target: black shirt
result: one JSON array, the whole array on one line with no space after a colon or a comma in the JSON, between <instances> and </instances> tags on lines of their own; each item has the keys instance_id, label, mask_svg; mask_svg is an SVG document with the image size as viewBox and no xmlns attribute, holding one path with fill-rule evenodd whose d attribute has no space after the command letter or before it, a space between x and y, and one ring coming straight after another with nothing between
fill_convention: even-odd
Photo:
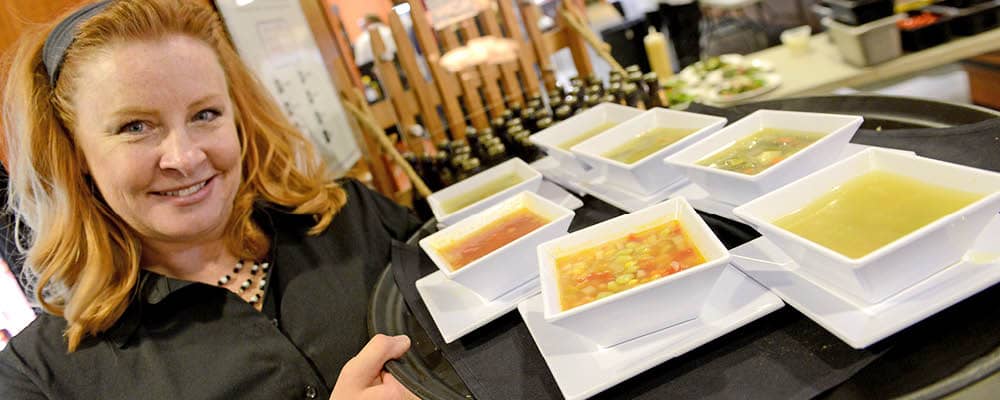
<instances>
[{"instance_id":1,"label":"black shirt","mask_svg":"<svg viewBox=\"0 0 1000 400\"><path fill-rule=\"evenodd\" d=\"M293 215L273 206L257 206L254 217L272 239L268 290L261 313L227 289L144 273L127 311L107 332L85 339L75 353L69 353L62 335L67 323L60 316L42 315L15 337L0 355L0 399L258 399L328 398L342 366L362 348L369 338L366 323L367 304L377 276L390 260L392 239L402 240L418 227L418 221L407 210L352 180L341 181L349 199L326 231L316 237L305 234L315 221L311 216Z\"/></svg>"}]
</instances>

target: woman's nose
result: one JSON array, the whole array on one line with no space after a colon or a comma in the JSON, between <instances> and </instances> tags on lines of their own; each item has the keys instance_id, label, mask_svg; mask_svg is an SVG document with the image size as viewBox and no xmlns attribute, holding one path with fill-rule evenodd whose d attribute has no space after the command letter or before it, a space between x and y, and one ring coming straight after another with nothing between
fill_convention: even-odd
<instances>
[{"instance_id":1,"label":"woman's nose","mask_svg":"<svg viewBox=\"0 0 1000 400\"><path fill-rule=\"evenodd\" d=\"M162 144L163 150L159 165L162 170L174 170L186 177L191 176L197 169L207 158L203 149L190 136L185 130L172 130Z\"/></svg>"}]
</instances>

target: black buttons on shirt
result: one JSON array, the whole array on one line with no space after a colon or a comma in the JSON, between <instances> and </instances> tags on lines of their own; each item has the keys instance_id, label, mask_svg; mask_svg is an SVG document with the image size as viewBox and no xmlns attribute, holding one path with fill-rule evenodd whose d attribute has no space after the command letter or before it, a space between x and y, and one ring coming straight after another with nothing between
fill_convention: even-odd
<instances>
[{"instance_id":1,"label":"black buttons on shirt","mask_svg":"<svg viewBox=\"0 0 1000 400\"><path fill-rule=\"evenodd\" d=\"M306 385L305 388L305 397L309 399L313 399L317 397L317 391L315 387L311 385Z\"/></svg>"}]
</instances>

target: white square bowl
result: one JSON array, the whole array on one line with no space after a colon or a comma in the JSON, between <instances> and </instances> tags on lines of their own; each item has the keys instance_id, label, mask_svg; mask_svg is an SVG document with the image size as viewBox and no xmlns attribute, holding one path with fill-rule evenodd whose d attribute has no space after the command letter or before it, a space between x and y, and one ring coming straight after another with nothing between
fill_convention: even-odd
<instances>
[{"instance_id":1,"label":"white square bowl","mask_svg":"<svg viewBox=\"0 0 1000 400\"><path fill-rule=\"evenodd\" d=\"M682 171L675 167L662 162L663 158L673 154L723 127L728 121L724 118L661 108L654 108L643 113L571 148L571 152L598 170L597 174L606 177L606 181L635 193L645 195L654 193L680 180L683 176ZM636 137L653 129L662 128L692 129L695 131L680 140L660 149L638 161L628 164L608 158L604 154Z\"/></svg>"},{"instance_id":2,"label":"white square bowl","mask_svg":"<svg viewBox=\"0 0 1000 400\"><path fill-rule=\"evenodd\" d=\"M431 235L419 241L419 245L444 274L448 278L470 289L487 301L490 301L538 276L536 249L538 245L566 234L571 221L574 215L573 211L558 205L532 192L522 192L517 195ZM548 223L509 243L493 251L455 271L437 250L480 229L522 207L526 208L548 219Z\"/></svg>"},{"instance_id":3,"label":"white square bowl","mask_svg":"<svg viewBox=\"0 0 1000 400\"><path fill-rule=\"evenodd\" d=\"M439 224L443 226L449 226L471 215L483 210L523 191L537 192L542 182L542 175L519 158L513 158L446 188L436 192L427 198L430 207ZM515 185L456 211L449 213L444 210L442 204L448 200L462 195L512 172L524 180Z\"/></svg>"},{"instance_id":4,"label":"white square bowl","mask_svg":"<svg viewBox=\"0 0 1000 400\"><path fill-rule=\"evenodd\" d=\"M696 318L715 282L730 260L730 253L683 197L678 197L633 213L620 216L545 243L538 247L538 263L544 306L544 317L547 322L572 330L606 348L652 332ZM587 248L671 221L679 220L683 228L705 259L705 263L565 311L561 310L555 264L558 257Z\"/></svg>"},{"instance_id":5,"label":"white square bowl","mask_svg":"<svg viewBox=\"0 0 1000 400\"><path fill-rule=\"evenodd\" d=\"M665 159L666 163L681 167L691 180L703 188L715 199L735 205L742 204L809 174L836 161L863 121L860 116L769 110L759 110ZM765 128L775 128L824 133L823 137L790 157L755 175L748 175L700 165L696 162L727 148L736 142Z\"/></svg>"},{"instance_id":6,"label":"white square bowl","mask_svg":"<svg viewBox=\"0 0 1000 400\"><path fill-rule=\"evenodd\" d=\"M599 125L606 123L620 123L642 114L642 110L635 108L612 103L602 103L556 124L529 137L531 142L542 148L550 156L560 164L560 169L575 176L584 176L592 167L577 159L571 151L561 148L559 145L589 131Z\"/></svg>"},{"instance_id":7,"label":"white square bowl","mask_svg":"<svg viewBox=\"0 0 1000 400\"><path fill-rule=\"evenodd\" d=\"M872 148L836 163L822 170L735 209L734 213L753 226L799 264L801 272L819 282L830 285L868 304L878 303L959 261L980 233L1000 209L1000 174L944 162L897 151ZM875 170L897 174L931 184L969 192L987 194L984 198L902 237L860 258L851 258L774 225L773 221L800 209L847 181Z\"/></svg>"}]
</instances>

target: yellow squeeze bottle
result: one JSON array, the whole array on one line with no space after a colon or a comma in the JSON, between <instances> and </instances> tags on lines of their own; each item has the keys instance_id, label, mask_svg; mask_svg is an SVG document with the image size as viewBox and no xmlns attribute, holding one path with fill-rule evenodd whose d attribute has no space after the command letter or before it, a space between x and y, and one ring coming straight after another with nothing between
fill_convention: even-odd
<instances>
[{"instance_id":1,"label":"yellow squeeze bottle","mask_svg":"<svg viewBox=\"0 0 1000 400\"><path fill-rule=\"evenodd\" d=\"M673 68L668 54L667 41L666 36L659 32L653 27L649 27L648 33L644 38L643 42L652 71L656 73L661 82L673 75Z\"/></svg>"}]
</instances>

